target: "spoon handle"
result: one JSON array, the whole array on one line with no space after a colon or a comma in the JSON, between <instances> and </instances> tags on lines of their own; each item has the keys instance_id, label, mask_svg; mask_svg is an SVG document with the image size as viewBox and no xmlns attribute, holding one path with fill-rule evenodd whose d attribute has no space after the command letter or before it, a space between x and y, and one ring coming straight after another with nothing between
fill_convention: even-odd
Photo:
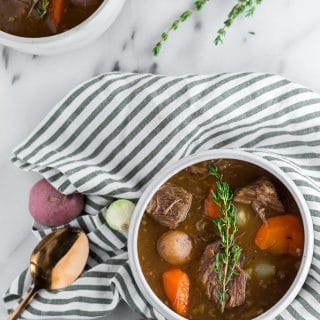
<instances>
[{"instance_id":1,"label":"spoon handle","mask_svg":"<svg viewBox=\"0 0 320 320\"><path fill-rule=\"evenodd\" d=\"M34 296L35 296L39 289L37 286L33 286L32 290L30 290L26 297L25 297L12 313L9 315L8 320L16 320L26 307L32 300Z\"/></svg>"}]
</instances>

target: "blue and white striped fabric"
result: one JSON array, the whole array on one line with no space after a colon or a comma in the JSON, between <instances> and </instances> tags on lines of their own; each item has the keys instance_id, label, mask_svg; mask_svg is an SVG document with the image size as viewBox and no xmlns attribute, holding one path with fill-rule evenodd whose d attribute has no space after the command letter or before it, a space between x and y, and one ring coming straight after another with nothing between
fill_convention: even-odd
<instances>
[{"instance_id":1,"label":"blue and white striped fabric","mask_svg":"<svg viewBox=\"0 0 320 320\"><path fill-rule=\"evenodd\" d=\"M54 292L41 291L22 315L22 319L79 319L96 318L110 313L123 298L138 314L155 319L164 319L159 313L148 305L134 283L127 260L125 234L112 232L103 222L97 212L115 198L124 198L137 200L152 177L167 164L199 151L221 148L240 148L244 151L254 153L274 163L290 176L303 193L313 218L315 233L315 251L309 276L298 297L277 319L300 319L315 320L320 318L320 145L320 97L308 89L277 76L267 74L243 73L197 76L189 75L178 77L159 76L150 74L110 73L97 77L78 87L62 100L21 145L14 150L13 163L22 169L39 173L64 193L80 192L87 196L85 212L71 224L83 228L90 238L90 256L86 270L76 283L65 290ZM31 281L29 271L24 271L13 283L4 297L8 310L12 310L30 286ZM35 233L41 237L53 229L36 229Z\"/></svg>"}]
</instances>

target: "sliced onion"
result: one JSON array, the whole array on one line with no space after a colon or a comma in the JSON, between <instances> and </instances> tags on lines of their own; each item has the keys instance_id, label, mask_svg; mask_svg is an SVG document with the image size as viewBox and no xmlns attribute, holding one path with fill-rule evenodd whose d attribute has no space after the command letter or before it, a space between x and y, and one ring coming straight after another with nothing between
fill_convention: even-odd
<instances>
[{"instance_id":1,"label":"sliced onion","mask_svg":"<svg viewBox=\"0 0 320 320\"><path fill-rule=\"evenodd\" d=\"M276 272L276 267L273 265L267 262L259 262L261 263L257 263L254 269L255 273L255 275L259 278L264 279L269 278L274 276Z\"/></svg>"},{"instance_id":2,"label":"sliced onion","mask_svg":"<svg viewBox=\"0 0 320 320\"><path fill-rule=\"evenodd\" d=\"M237 206L237 225L241 227L243 227L248 223L249 219L249 214L250 214L246 209L246 207L242 206Z\"/></svg>"}]
</instances>

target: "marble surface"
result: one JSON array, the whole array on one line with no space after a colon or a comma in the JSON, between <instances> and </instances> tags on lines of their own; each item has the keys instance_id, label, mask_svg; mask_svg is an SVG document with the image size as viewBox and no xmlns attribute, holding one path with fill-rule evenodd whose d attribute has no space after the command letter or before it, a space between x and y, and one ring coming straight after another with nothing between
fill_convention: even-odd
<instances>
[{"instance_id":1,"label":"marble surface","mask_svg":"<svg viewBox=\"0 0 320 320\"><path fill-rule=\"evenodd\" d=\"M205 11L197 13L180 29L173 33L159 58L152 57L151 50L162 30L166 28L173 18L190 4L189 0L180 1L164 0L127 0L124 9L115 23L101 38L87 47L64 55L46 57L22 54L0 46L0 201L1 205L0 242L0 295L4 292L10 283L22 269L27 266L29 255L36 242L30 230L32 222L27 210L28 192L31 186L39 177L33 174L19 171L10 162L11 151L67 92L78 84L97 74L114 70L157 73L176 75L188 73L213 73L241 71L255 71L278 73L296 82L303 84L320 93L320 0L265 0L253 18L239 20L228 34L223 46L217 48L212 44L215 32L222 22L231 6L236 1L218 0L209 2ZM110 319L138 319L125 306L121 305ZM6 313L1 300L0 307L0 318L4 319ZM254 31L256 35L251 35L248 31Z\"/></svg>"}]
</instances>

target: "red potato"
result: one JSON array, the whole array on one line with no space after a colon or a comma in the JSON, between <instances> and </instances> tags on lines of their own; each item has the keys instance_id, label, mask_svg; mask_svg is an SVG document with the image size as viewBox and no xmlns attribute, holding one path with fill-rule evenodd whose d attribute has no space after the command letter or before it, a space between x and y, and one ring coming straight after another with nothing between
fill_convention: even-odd
<instances>
[{"instance_id":1,"label":"red potato","mask_svg":"<svg viewBox=\"0 0 320 320\"><path fill-rule=\"evenodd\" d=\"M79 194L64 195L58 191L44 179L42 179L35 184L30 191L29 200L29 211L35 221L43 225L52 226L59 226L68 223L79 215L83 209L84 205L84 199L83 195Z\"/></svg>"},{"instance_id":2,"label":"red potato","mask_svg":"<svg viewBox=\"0 0 320 320\"><path fill-rule=\"evenodd\" d=\"M169 231L163 234L159 239L157 245L157 249L160 256L167 262L173 265L179 265L185 263L190 260L190 257L192 249L192 242L188 234L181 231L173 230L175 231Z\"/></svg>"}]
</instances>

